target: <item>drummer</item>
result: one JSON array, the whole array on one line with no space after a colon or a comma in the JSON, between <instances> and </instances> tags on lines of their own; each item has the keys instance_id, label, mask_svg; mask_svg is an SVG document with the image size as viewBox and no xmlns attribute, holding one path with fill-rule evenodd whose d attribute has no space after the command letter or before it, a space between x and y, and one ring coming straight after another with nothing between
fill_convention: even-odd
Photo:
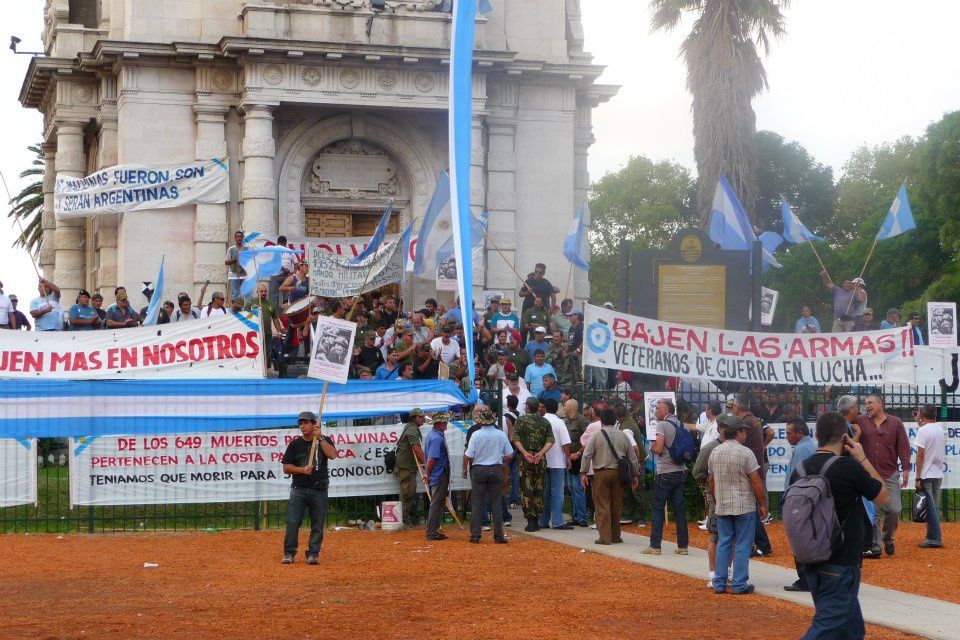
<instances>
[{"instance_id":1,"label":"drummer","mask_svg":"<svg viewBox=\"0 0 960 640\"><path fill-rule=\"evenodd\" d=\"M280 286L280 291L289 296L289 302L293 303L305 297L309 294L308 270L308 261L300 261L297 265L296 270L288 276Z\"/></svg>"}]
</instances>

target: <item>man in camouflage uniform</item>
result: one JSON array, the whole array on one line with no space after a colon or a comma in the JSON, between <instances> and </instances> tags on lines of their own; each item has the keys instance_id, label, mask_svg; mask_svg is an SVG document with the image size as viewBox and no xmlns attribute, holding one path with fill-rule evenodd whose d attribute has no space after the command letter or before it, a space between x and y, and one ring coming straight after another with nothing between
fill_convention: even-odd
<instances>
[{"instance_id":1,"label":"man in camouflage uniform","mask_svg":"<svg viewBox=\"0 0 960 640\"><path fill-rule=\"evenodd\" d=\"M543 509L543 493L545 470L545 454L555 442L551 425L545 418L537 413L540 404L538 399L531 397L526 402L527 412L515 422L512 442L520 456L520 489L522 510L528 523L524 531L531 532L539 530L539 519Z\"/></svg>"},{"instance_id":2,"label":"man in camouflage uniform","mask_svg":"<svg viewBox=\"0 0 960 640\"><path fill-rule=\"evenodd\" d=\"M623 495L621 515L621 524L636 522L639 526L646 526L646 512L644 478L645 474L644 467L648 454L645 443L645 435L624 403L619 403L613 408L621 431L629 431L637 444L635 448L639 464L640 473L638 486L634 488L628 488L624 490Z\"/></svg>"},{"instance_id":3,"label":"man in camouflage uniform","mask_svg":"<svg viewBox=\"0 0 960 640\"><path fill-rule=\"evenodd\" d=\"M424 465L425 461L422 444L420 427L425 423L426 417L424 412L417 407L409 413L409 421L404 425L398 440L396 450L396 462L394 472L400 483L400 499L402 503L402 512L404 524L410 526L416 523L417 496L416 492L418 471L417 462Z\"/></svg>"}]
</instances>

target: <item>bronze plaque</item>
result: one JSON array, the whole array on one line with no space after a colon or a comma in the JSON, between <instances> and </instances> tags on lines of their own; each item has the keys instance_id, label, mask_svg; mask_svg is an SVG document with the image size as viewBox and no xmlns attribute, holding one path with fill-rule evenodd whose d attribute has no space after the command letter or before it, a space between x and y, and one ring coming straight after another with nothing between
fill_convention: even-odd
<instances>
[{"instance_id":1,"label":"bronze plaque","mask_svg":"<svg viewBox=\"0 0 960 640\"><path fill-rule=\"evenodd\" d=\"M683 260L690 263L697 262L701 257L703 248L701 240L696 235L688 235L681 240L680 247L680 254Z\"/></svg>"},{"instance_id":2,"label":"bronze plaque","mask_svg":"<svg viewBox=\"0 0 960 640\"><path fill-rule=\"evenodd\" d=\"M669 322L721 329L725 328L726 310L726 269L725 265L659 264L658 269L658 319Z\"/></svg>"}]
</instances>

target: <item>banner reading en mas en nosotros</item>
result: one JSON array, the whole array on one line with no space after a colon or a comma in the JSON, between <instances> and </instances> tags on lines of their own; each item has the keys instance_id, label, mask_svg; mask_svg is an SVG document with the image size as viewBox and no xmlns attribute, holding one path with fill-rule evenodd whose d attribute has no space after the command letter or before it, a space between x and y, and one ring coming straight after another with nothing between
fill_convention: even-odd
<instances>
[{"instance_id":1,"label":"banner reading en mas en nosotros","mask_svg":"<svg viewBox=\"0 0 960 640\"><path fill-rule=\"evenodd\" d=\"M282 472L282 456L289 442L301 434L299 429L286 428L273 430L184 434L114 436L70 439L70 496L72 505L108 505L230 502L288 499L291 479ZM338 450L338 458L329 462L329 497L340 497L396 494L399 490L398 480L385 469L384 454L395 449L403 424L324 428L323 433L332 438ZM445 436L451 464L451 489L467 489L470 485L460 474L468 425L456 422L449 424ZM432 427L424 424L422 431L424 437Z\"/></svg>"},{"instance_id":2,"label":"banner reading en mas en nosotros","mask_svg":"<svg viewBox=\"0 0 960 640\"><path fill-rule=\"evenodd\" d=\"M0 378L120 379L172 377L185 378L263 378L263 358L256 314L247 312L208 319L144 327L97 331L41 332L0 331Z\"/></svg>"},{"instance_id":3,"label":"banner reading en mas en nosotros","mask_svg":"<svg viewBox=\"0 0 960 640\"><path fill-rule=\"evenodd\" d=\"M57 175L54 191L54 210L56 218L62 220L79 218L103 214L167 208L199 203L221 203L229 201L229 175L227 158L214 158L181 164L163 165L121 165L103 169L91 175L79 178Z\"/></svg>"},{"instance_id":4,"label":"banner reading en mas en nosotros","mask_svg":"<svg viewBox=\"0 0 960 640\"><path fill-rule=\"evenodd\" d=\"M737 382L794 385L800 384L833 385L877 384L884 382L884 363L914 357L910 330L903 328L869 332L828 334L782 334L742 332L689 326L634 316L586 304L584 360L586 365L661 375Z\"/></svg>"}]
</instances>

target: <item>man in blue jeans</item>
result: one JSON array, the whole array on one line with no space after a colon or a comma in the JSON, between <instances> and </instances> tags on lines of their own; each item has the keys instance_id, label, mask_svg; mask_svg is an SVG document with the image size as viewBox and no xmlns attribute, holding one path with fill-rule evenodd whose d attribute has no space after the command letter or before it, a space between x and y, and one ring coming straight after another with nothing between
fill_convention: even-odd
<instances>
[{"instance_id":1,"label":"man in blue jeans","mask_svg":"<svg viewBox=\"0 0 960 640\"><path fill-rule=\"evenodd\" d=\"M565 523L563 512L564 491L567 470L570 466L569 457L571 439L565 423L557 416L558 404L554 398L546 398L539 404L539 412L551 425L555 444L546 454L547 472L543 493L543 510L539 519L539 527L566 530L574 529L573 525Z\"/></svg>"},{"instance_id":2,"label":"man in blue jeans","mask_svg":"<svg viewBox=\"0 0 960 640\"><path fill-rule=\"evenodd\" d=\"M661 400L656 406L656 417L658 421L656 428L656 440L651 444L649 449L656 461L656 472L653 490L650 546L642 551L643 554L660 555L665 519L664 510L668 499L672 505L677 528L677 545L676 554L687 555L689 542L685 510L684 493L686 466L673 460L670 456L668 449L673 443L677 429L685 428L676 417L674 403L669 400Z\"/></svg>"},{"instance_id":3,"label":"man in blue jeans","mask_svg":"<svg viewBox=\"0 0 960 640\"><path fill-rule=\"evenodd\" d=\"M708 460L709 490L714 497L718 534L713 588L716 593L725 593L730 559L733 554L733 578L732 591L735 595L752 594L755 587L749 583L749 560L753 542L755 522L758 510L761 518L766 517L765 494L759 475L761 468L751 450L743 445L747 436L747 428L739 417L727 414L718 417L718 426L724 430L724 442L711 452Z\"/></svg>"},{"instance_id":4,"label":"man in blue jeans","mask_svg":"<svg viewBox=\"0 0 960 640\"><path fill-rule=\"evenodd\" d=\"M843 531L843 540L825 563L803 565L815 607L815 613L810 627L804 636L804 640L827 640L859 639L865 637L865 627L858 598L866 517L861 498L871 500L878 505L885 505L890 497L887 485L869 461L861 444L852 440L848 434L846 420L838 412L827 412L818 418L815 431L818 447L817 451L802 464L807 475L819 474L826 462L835 456L841 456L825 472L834 500L834 507ZM799 479L799 469L792 474L791 485Z\"/></svg>"},{"instance_id":5,"label":"man in blue jeans","mask_svg":"<svg viewBox=\"0 0 960 640\"><path fill-rule=\"evenodd\" d=\"M306 556L307 564L318 565L318 557L323 539L323 532L328 504L328 460L335 459L338 453L330 437L322 436L316 416L310 410L299 413L298 424L302 435L295 438L290 442L282 458L283 472L293 478L287 509L284 545L283 564L293 564L298 545L298 534L307 508L310 514L311 528ZM312 460L310 453L315 438L320 438Z\"/></svg>"}]
</instances>

